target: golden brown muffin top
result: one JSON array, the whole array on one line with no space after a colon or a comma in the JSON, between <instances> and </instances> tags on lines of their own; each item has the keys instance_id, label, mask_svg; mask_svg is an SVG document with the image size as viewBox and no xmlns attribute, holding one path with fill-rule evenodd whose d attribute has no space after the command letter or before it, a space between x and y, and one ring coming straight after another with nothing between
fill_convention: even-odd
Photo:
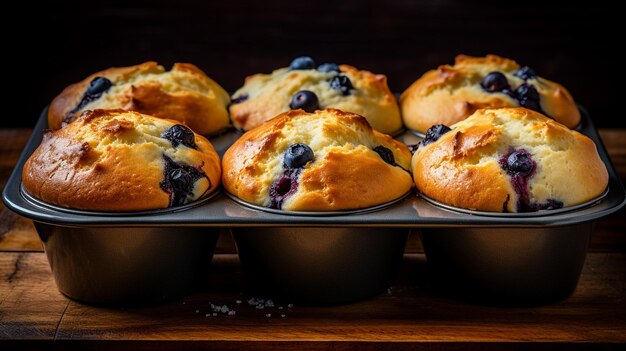
<instances>
[{"instance_id":1,"label":"golden brown muffin top","mask_svg":"<svg viewBox=\"0 0 626 351\"><path fill-rule=\"evenodd\" d=\"M452 130L444 133L435 141L436 137L426 139L413 156L412 165L414 180L419 191L429 197L449 205L475 210L501 212L524 212L573 206L591 200L604 192L608 183L608 173L593 141L587 137L560 124L536 112L523 108L480 109L471 116L452 126Z\"/></svg>"},{"instance_id":2,"label":"golden brown muffin top","mask_svg":"<svg viewBox=\"0 0 626 351\"><path fill-rule=\"evenodd\" d=\"M373 128L384 133L394 133L402 129L399 107L396 99L387 86L387 77L381 74L375 74L365 70L361 70L349 65L335 65L335 70L326 70L314 66L296 69L288 67L278 69L269 74L257 74L247 77L243 86L233 94L233 102L229 108L234 125L239 128L249 130L280 114L289 110L301 108L309 112L319 109L332 108L354 113L364 116ZM317 107L310 110L305 107L291 105L294 97L300 91L308 91L314 95L317 102Z\"/></svg>"},{"instance_id":3,"label":"golden brown muffin top","mask_svg":"<svg viewBox=\"0 0 626 351\"><path fill-rule=\"evenodd\" d=\"M443 65L426 73L403 92L400 99L403 121L409 129L425 132L430 126L438 124L451 125L466 118L477 110L483 108L516 107L526 107L545 114L570 128L576 127L580 121L580 113L570 93L561 85L538 76L530 67L522 67L515 61L494 55L488 55L484 57L473 57L459 54L456 58L454 65Z\"/></svg>"},{"instance_id":4,"label":"golden brown muffin top","mask_svg":"<svg viewBox=\"0 0 626 351\"><path fill-rule=\"evenodd\" d=\"M176 63L169 72L155 62L146 62L135 66L110 68L93 74L81 81L67 87L51 103L48 113L49 128L58 129L78 116L85 110L104 109L121 109L134 111L159 117L178 120L200 134L207 135L214 134L228 128L230 124L227 109L230 99L226 91L196 66L188 63Z\"/></svg>"},{"instance_id":5,"label":"golden brown muffin top","mask_svg":"<svg viewBox=\"0 0 626 351\"><path fill-rule=\"evenodd\" d=\"M293 110L282 114L261 126L245 133L223 156L223 182L226 190L237 197L253 204L296 211L332 211L365 208L391 201L405 194L412 186L409 170L411 155L406 146L388 136L373 130L364 118L358 115L333 109L327 109L309 113L299 110Z\"/></svg>"},{"instance_id":6,"label":"golden brown muffin top","mask_svg":"<svg viewBox=\"0 0 626 351\"><path fill-rule=\"evenodd\" d=\"M31 195L46 202L67 208L100 211L137 211L157 209L180 205L196 200L218 188L220 183L221 169L219 157L208 140L173 120L162 119L130 111L116 110L85 111L78 119L59 130L46 132L41 144L27 161L23 169L23 184Z\"/></svg>"}]
</instances>

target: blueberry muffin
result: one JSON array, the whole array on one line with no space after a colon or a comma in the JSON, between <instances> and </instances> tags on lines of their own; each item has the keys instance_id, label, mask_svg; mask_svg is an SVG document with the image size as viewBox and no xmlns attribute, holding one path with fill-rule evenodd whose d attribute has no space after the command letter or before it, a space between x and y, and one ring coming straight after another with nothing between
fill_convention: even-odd
<instances>
[{"instance_id":1,"label":"blueberry muffin","mask_svg":"<svg viewBox=\"0 0 626 351\"><path fill-rule=\"evenodd\" d=\"M409 170L412 155L406 146L388 136L373 130L364 118L358 115L334 109L326 109L310 113L300 110L292 110L282 114L261 126L246 133L227 150L223 158L223 183L226 190L233 195L252 204L292 211L331 211L367 208L399 198L410 190L413 185Z\"/></svg>"},{"instance_id":2,"label":"blueberry muffin","mask_svg":"<svg viewBox=\"0 0 626 351\"><path fill-rule=\"evenodd\" d=\"M220 183L221 169L219 157L208 140L173 120L163 119L125 110L96 110L84 112L78 119L59 130L46 132L40 145L27 161L23 169L23 185L29 194L48 203L72 209L103 211L137 211L158 209L181 205L198 199L217 189Z\"/></svg>"},{"instance_id":3,"label":"blueberry muffin","mask_svg":"<svg viewBox=\"0 0 626 351\"><path fill-rule=\"evenodd\" d=\"M523 107L537 111L573 129L580 123L580 113L570 93L561 85L538 76L534 70L527 66L522 67L514 61L494 55L483 57L473 57L461 55L456 57L455 66L443 65L437 69L429 71L416 81L401 95L400 102L403 120L407 128L424 133L430 126L438 124L451 125L466 118L480 108Z\"/></svg>"},{"instance_id":4,"label":"blueberry muffin","mask_svg":"<svg viewBox=\"0 0 626 351\"><path fill-rule=\"evenodd\" d=\"M186 63L176 63L169 72L155 62L148 62L134 66L111 68L93 74L82 81L69 86L53 100L48 111L49 128L58 129L70 122L86 110L103 109L121 109L134 111L159 117L178 120L196 132L203 135L212 135L230 127L230 122L227 109L230 99L225 90L194 65Z\"/></svg>"},{"instance_id":5,"label":"blueberry muffin","mask_svg":"<svg viewBox=\"0 0 626 351\"><path fill-rule=\"evenodd\" d=\"M373 128L381 132L390 134L401 130L402 124L397 101L387 86L386 76L365 71L360 71L352 66L327 63L318 66L310 57L300 57L293 60L289 67L278 69L269 74L256 74L246 78L244 86L235 92L229 109L234 125L240 129L249 130L282 113L291 109L303 109L309 113L319 109L334 108L364 116Z\"/></svg>"},{"instance_id":6,"label":"blueberry muffin","mask_svg":"<svg viewBox=\"0 0 626 351\"><path fill-rule=\"evenodd\" d=\"M524 108L479 109L473 115L449 128L439 125L431 127L412 158L412 168L415 184L421 193L435 200L450 205L474 210L498 212L527 212L554 209L576 205L594 199L604 192L608 184L608 173L593 141L587 137L560 124L534 111Z\"/></svg>"}]
</instances>

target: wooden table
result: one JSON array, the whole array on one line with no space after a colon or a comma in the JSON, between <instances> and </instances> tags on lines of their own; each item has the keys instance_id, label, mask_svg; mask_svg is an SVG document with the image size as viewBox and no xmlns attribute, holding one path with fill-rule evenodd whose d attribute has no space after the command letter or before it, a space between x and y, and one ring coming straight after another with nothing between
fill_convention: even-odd
<instances>
[{"instance_id":1,"label":"wooden table","mask_svg":"<svg viewBox=\"0 0 626 351\"><path fill-rule=\"evenodd\" d=\"M14 214L0 205L0 350L24 349L29 346L44 349L137 349L164 350L168 349L275 350L361 349L368 350L445 350L478 349L485 350L626 349L626 218L624 210L598 222L578 288L570 298L560 303L528 308L478 306L437 294L430 283L419 239L411 237L397 283L388 292L370 300L343 306L327 307L284 306L259 310L247 304L240 269L232 241L227 235L222 237L207 286L180 300L153 307L110 309L84 305L67 299L57 291L50 270L31 221ZM4 185L31 130L0 130L0 188ZM600 130L601 135L622 180L626 181L626 130ZM212 315L210 303L230 306L238 312L235 316Z\"/></svg>"}]
</instances>

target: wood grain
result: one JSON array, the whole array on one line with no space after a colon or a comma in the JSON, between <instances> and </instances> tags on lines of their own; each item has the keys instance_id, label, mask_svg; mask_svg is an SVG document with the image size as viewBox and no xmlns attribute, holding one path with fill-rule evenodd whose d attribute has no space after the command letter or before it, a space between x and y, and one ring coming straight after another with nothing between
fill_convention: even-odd
<instances>
[{"instance_id":1,"label":"wood grain","mask_svg":"<svg viewBox=\"0 0 626 351\"><path fill-rule=\"evenodd\" d=\"M54 339L60 321L69 301L57 292L45 255L41 253L9 253L3 252L0 257L0 339L42 339L49 340Z\"/></svg>"},{"instance_id":2,"label":"wood grain","mask_svg":"<svg viewBox=\"0 0 626 351\"><path fill-rule=\"evenodd\" d=\"M12 212L5 208L4 204L0 200L0 250L12 250L16 251L43 250L34 227L31 221ZM3 189L32 132L30 129L0 129L0 189Z\"/></svg>"},{"instance_id":3,"label":"wood grain","mask_svg":"<svg viewBox=\"0 0 626 351\"><path fill-rule=\"evenodd\" d=\"M99 347L127 349L131 347L165 349L188 345L202 349L213 347L232 349L246 345L256 349L348 349L352 348L396 350L400 345L427 350L455 349L464 346L473 349L516 349L527 343L538 349L582 343L599 348L626 342L626 253L593 253L589 255L577 290L568 300L555 304L530 308L510 308L477 306L441 296L431 288L423 255L406 255L397 284L388 292L370 300L343 306L325 307L297 306L259 310L246 304L245 297L240 294L244 289L236 255L217 255L212 273L208 280L208 287L185 298L162 306L120 309L112 309L89 306L66 300L53 286L44 253L3 253L0 257L0 276L2 280L0 294L0 339L36 339L57 340L55 344L70 347L86 344L71 344L71 340L105 340ZM230 306L238 311L235 316L206 316L211 303ZM241 305L236 304L237 299L245 300ZM163 340L164 344L154 343Z\"/></svg>"}]
</instances>

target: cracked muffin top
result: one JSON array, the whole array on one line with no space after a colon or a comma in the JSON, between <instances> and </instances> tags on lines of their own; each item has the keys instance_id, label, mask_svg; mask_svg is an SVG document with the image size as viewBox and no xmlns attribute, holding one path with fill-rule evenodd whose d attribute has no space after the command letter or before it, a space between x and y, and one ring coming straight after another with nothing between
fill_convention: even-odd
<instances>
[{"instance_id":1,"label":"cracked muffin top","mask_svg":"<svg viewBox=\"0 0 626 351\"><path fill-rule=\"evenodd\" d=\"M138 211L159 209L181 205L194 201L216 190L220 184L221 169L219 157L208 140L178 122L124 110L96 110L85 112L77 119L63 128L55 131L46 131L41 144L26 162L22 172L23 183L29 194L48 203L67 208L98 211Z\"/></svg>"},{"instance_id":2,"label":"cracked muffin top","mask_svg":"<svg viewBox=\"0 0 626 351\"><path fill-rule=\"evenodd\" d=\"M230 99L226 91L196 66L186 63L176 63L169 72L155 62L148 62L134 66L111 68L93 74L79 82L68 86L53 100L48 111L49 128L58 129L75 119L85 110L106 109L121 109L134 111L159 117L177 120L188 126L197 133L204 135L215 134L229 127L230 123L227 109Z\"/></svg>"},{"instance_id":3,"label":"cracked muffin top","mask_svg":"<svg viewBox=\"0 0 626 351\"><path fill-rule=\"evenodd\" d=\"M477 110L482 108L523 107L539 112L573 129L580 123L580 113L570 93L561 85L541 77L529 66L521 66L515 61L494 55L483 57L474 57L458 55L454 65L443 65L426 73L402 93L400 100L403 121L407 128L424 133L430 126L438 124L451 125L468 117Z\"/></svg>"},{"instance_id":4,"label":"cracked muffin top","mask_svg":"<svg viewBox=\"0 0 626 351\"><path fill-rule=\"evenodd\" d=\"M301 109L307 112L313 112L318 109L333 108L358 114L366 118L373 128L384 133L391 134L403 129L397 100L388 88L386 76L363 70L359 70L352 66L329 63L318 65L309 57L304 56L294 59L288 67L278 69L269 74L257 74L247 77L243 86L233 94L232 102L229 108L234 125L242 130L249 130L282 113L292 109Z\"/></svg>"},{"instance_id":5,"label":"cracked muffin top","mask_svg":"<svg viewBox=\"0 0 626 351\"><path fill-rule=\"evenodd\" d=\"M334 109L326 109L310 113L300 110L292 110L282 114L261 126L246 133L227 150L222 160L224 188L231 194L250 203L272 208L294 211L327 211L350 210L370 207L394 200L407 193L413 186L409 170L412 155L407 147L389 136L373 130L362 116Z\"/></svg>"},{"instance_id":6,"label":"cracked muffin top","mask_svg":"<svg viewBox=\"0 0 626 351\"><path fill-rule=\"evenodd\" d=\"M421 193L435 200L450 205L475 210L497 212L528 212L573 206L594 199L604 192L608 184L608 172L591 139L556 122L534 111L523 108L480 109L470 117L448 128L440 124L431 128L413 156L412 167L415 184Z\"/></svg>"}]
</instances>

